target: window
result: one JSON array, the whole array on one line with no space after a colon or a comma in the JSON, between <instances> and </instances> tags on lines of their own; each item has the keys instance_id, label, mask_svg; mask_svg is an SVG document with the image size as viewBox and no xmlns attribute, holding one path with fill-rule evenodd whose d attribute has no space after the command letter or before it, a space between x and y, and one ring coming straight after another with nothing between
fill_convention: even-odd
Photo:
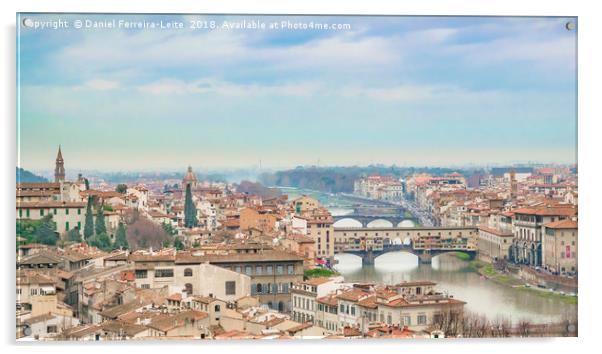
<instances>
[{"instance_id":1,"label":"window","mask_svg":"<svg viewBox=\"0 0 602 354\"><path fill-rule=\"evenodd\" d=\"M236 293L235 289L236 285L236 282L234 281L226 281L225 284L225 291L226 295L235 295Z\"/></svg>"},{"instance_id":2,"label":"window","mask_svg":"<svg viewBox=\"0 0 602 354\"><path fill-rule=\"evenodd\" d=\"M185 277L189 277L193 276L193 272L191 268L186 268L184 271L184 275Z\"/></svg>"},{"instance_id":3,"label":"window","mask_svg":"<svg viewBox=\"0 0 602 354\"><path fill-rule=\"evenodd\" d=\"M78 215L81 215L81 208L78 208L77 211Z\"/></svg>"},{"instance_id":4,"label":"window","mask_svg":"<svg viewBox=\"0 0 602 354\"><path fill-rule=\"evenodd\" d=\"M351 306L351 315L355 316L355 306Z\"/></svg>"},{"instance_id":5,"label":"window","mask_svg":"<svg viewBox=\"0 0 602 354\"><path fill-rule=\"evenodd\" d=\"M77 224L77 229L80 230L81 230L81 222L78 221Z\"/></svg>"},{"instance_id":6,"label":"window","mask_svg":"<svg viewBox=\"0 0 602 354\"><path fill-rule=\"evenodd\" d=\"M426 315L418 315L417 317L417 321L418 325L426 325L427 321L427 319Z\"/></svg>"},{"instance_id":7,"label":"window","mask_svg":"<svg viewBox=\"0 0 602 354\"><path fill-rule=\"evenodd\" d=\"M252 275L252 266L245 266L245 274L250 275Z\"/></svg>"},{"instance_id":8,"label":"window","mask_svg":"<svg viewBox=\"0 0 602 354\"><path fill-rule=\"evenodd\" d=\"M278 292L278 285L279 284L276 283L272 284L272 292L273 294L277 294Z\"/></svg>"},{"instance_id":9,"label":"window","mask_svg":"<svg viewBox=\"0 0 602 354\"><path fill-rule=\"evenodd\" d=\"M143 279L147 278L147 270L136 270L135 273L135 278L138 279Z\"/></svg>"},{"instance_id":10,"label":"window","mask_svg":"<svg viewBox=\"0 0 602 354\"><path fill-rule=\"evenodd\" d=\"M344 306L342 303L340 306L340 312L343 313L344 313Z\"/></svg>"},{"instance_id":11,"label":"window","mask_svg":"<svg viewBox=\"0 0 602 354\"><path fill-rule=\"evenodd\" d=\"M277 265L277 274L280 275L284 274L284 269L283 265Z\"/></svg>"},{"instance_id":12,"label":"window","mask_svg":"<svg viewBox=\"0 0 602 354\"><path fill-rule=\"evenodd\" d=\"M150 284L142 284L141 287L143 289L150 289Z\"/></svg>"},{"instance_id":13,"label":"window","mask_svg":"<svg viewBox=\"0 0 602 354\"><path fill-rule=\"evenodd\" d=\"M30 210L28 209L26 209L26 217L28 217L29 219L30 215Z\"/></svg>"},{"instance_id":14,"label":"window","mask_svg":"<svg viewBox=\"0 0 602 354\"><path fill-rule=\"evenodd\" d=\"M193 294L193 285L189 283L186 283L185 286L185 290L186 294L191 295Z\"/></svg>"},{"instance_id":15,"label":"window","mask_svg":"<svg viewBox=\"0 0 602 354\"><path fill-rule=\"evenodd\" d=\"M65 222L65 230L69 230L69 222Z\"/></svg>"},{"instance_id":16,"label":"window","mask_svg":"<svg viewBox=\"0 0 602 354\"><path fill-rule=\"evenodd\" d=\"M256 284L256 293L258 294L262 294L263 288L261 283L257 283L259 284Z\"/></svg>"},{"instance_id":17,"label":"window","mask_svg":"<svg viewBox=\"0 0 602 354\"><path fill-rule=\"evenodd\" d=\"M258 275L262 275L263 271L263 267L259 265L255 267L255 274Z\"/></svg>"},{"instance_id":18,"label":"window","mask_svg":"<svg viewBox=\"0 0 602 354\"><path fill-rule=\"evenodd\" d=\"M160 278L173 277L174 275L173 269L159 269L155 270L155 276L156 278Z\"/></svg>"},{"instance_id":19,"label":"window","mask_svg":"<svg viewBox=\"0 0 602 354\"><path fill-rule=\"evenodd\" d=\"M411 324L411 317L407 315L403 315L405 316L402 316L402 321L403 325L408 326L412 325Z\"/></svg>"},{"instance_id":20,"label":"window","mask_svg":"<svg viewBox=\"0 0 602 354\"><path fill-rule=\"evenodd\" d=\"M271 265L267 265L266 268L266 274L268 275L272 275L273 273L273 266Z\"/></svg>"},{"instance_id":21,"label":"window","mask_svg":"<svg viewBox=\"0 0 602 354\"><path fill-rule=\"evenodd\" d=\"M55 207L53 211L54 215L55 215L59 214L57 212L57 210Z\"/></svg>"},{"instance_id":22,"label":"window","mask_svg":"<svg viewBox=\"0 0 602 354\"><path fill-rule=\"evenodd\" d=\"M288 265L287 268L287 272L289 275L294 274L294 265Z\"/></svg>"},{"instance_id":23,"label":"window","mask_svg":"<svg viewBox=\"0 0 602 354\"><path fill-rule=\"evenodd\" d=\"M44 209L40 209L40 216L44 216Z\"/></svg>"},{"instance_id":24,"label":"window","mask_svg":"<svg viewBox=\"0 0 602 354\"><path fill-rule=\"evenodd\" d=\"M49 333L57 333L57 326L55 325L50 325L46 327L48 328L47 329L46 332Z\"/></svg>"},{"instance_id":25,"label":"window","mask_svg":"<svg viewBox=\"0 0 602 354\"><path fill-rule=\"evenodd\" d=\"M242 271L242 270L241 266L235 266L234 269L235 272L241 273Z\"/></svg>"},{"instance_id":26,"label":"window","mask_svg":"<svg viewBox=\"0 0 602 354\"><path fill-rule=\"evenodd\" d=\"M69 208L66 208L65 211L65 215L69 215Z\"/></svg>"}]
</instances>

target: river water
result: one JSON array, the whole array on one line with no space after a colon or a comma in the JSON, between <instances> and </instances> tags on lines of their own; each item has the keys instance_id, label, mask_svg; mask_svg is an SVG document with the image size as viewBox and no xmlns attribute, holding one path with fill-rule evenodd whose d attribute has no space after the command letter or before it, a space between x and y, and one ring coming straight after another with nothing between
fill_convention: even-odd
<instances>
[{"instance_id":1,"label":"river water","mask_svg":"<svg viewBox=\"0 0 602 354\"><path fill-rule=\"evenodd\" d=\"M402 281L417 280L430 280L437 283L437 289L466 302L466 310L485 315L491 320L498 318L507 318L514 322L525 319L535 323L547 323L576 318L577 305L568 304L556 298L548 298L493 282L482 277L470 268L468 263L449 254L444 254L433 258L432 264L419 264L418 257L412 254L403 252L391 252L376 258L374 265L362 265L361 258L348 254L340 254L335 256L339 263L334 267L349 281L395 284ZM349 208L353 203L343 197L320 192L287 188L281 190L292 199L303 194L316 198L334 214L339 215L349 214L354 210Z\"/></svg>"},{"instance_id":2,"label":"river water","mask_svg":"<svg viewBox=\"0 0 602 354\"><path fill-rule=\"evenodd\" d=\"M575 317L577 306L566 303L556 298L545 298L531 292L523 291L482 278L468 266L468 263L449 254L444 254L433 258L432 264L419 264L418 258L413 254L402 252L391 252L377 258L374 265L362 265L361 258L348 254L340 254L335 256L339 263L334 267L344 276L346 281L371 282L389 284L395 284L402 281L419 280L430 280L437 283L437 289L442 292L447 292L456 298L467 302L465 309L477 313L485 315L491 320L504 317L514 322L525 319L535 323L548 323Z\"/></svg>"}]
</instances>

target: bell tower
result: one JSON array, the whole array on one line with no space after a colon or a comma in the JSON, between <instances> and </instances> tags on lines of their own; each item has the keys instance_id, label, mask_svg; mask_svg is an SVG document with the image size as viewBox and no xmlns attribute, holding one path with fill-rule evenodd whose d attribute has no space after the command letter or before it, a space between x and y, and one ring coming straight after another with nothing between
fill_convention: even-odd
<instances>
[{"instance_id":1,"label":"bell tower","mask_svg":"<svg viewBox=\"0 0 602 354\"><path fill-rule=\"evenodd\" d=\"M56 158L55 167L55 183L59 183L60 182L65 181L65 174L64 161L63 159L60 144L59 146L58 153Z\"/></svg>"}]
</instances>

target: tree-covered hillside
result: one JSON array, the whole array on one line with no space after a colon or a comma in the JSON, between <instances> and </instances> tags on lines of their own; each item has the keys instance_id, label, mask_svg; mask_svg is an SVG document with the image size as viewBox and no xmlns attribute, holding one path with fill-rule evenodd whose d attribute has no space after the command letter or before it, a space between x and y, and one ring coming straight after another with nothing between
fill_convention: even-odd
<instances>
[{"instance_id":1,"label":"tree-covered hillside","mask_svg":"<svg viewBox=\"0 0 602 354\"><path fill-rule=\"evenodd\" d=\"M47 182L49 181L45 178L36 175L31 172L26 170L22 168L17 167L16 170L16 182L19 183L28 183L43 182Z\"/></svg>"}]
</instances>

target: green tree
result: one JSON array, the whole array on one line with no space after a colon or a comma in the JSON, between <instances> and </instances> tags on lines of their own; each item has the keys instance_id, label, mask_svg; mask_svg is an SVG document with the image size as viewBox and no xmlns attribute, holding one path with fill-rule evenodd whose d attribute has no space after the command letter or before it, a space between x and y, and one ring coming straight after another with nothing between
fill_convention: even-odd
<instances>
[{"instance_id":1,"label":"green tree","mask_svg":"<svg viewBox=\"0 0 602 354\"><path fill-rule=\"evenodd\" d=\"M182 242L180 238L176 237L174 241L174 247L178 250L183 250L185 247L184 243Z\"/></svg>"},{"instance_id":2,"label":"green tree","mask_svg":"<svg viewBox=\"0 0 602 354\"><path fill-rule=\"evenodd\" d=\"M92 246L96 247L104 251L110 251L114 248L113 247L112 243L108 235L103 233L104 234L98 234L91 237L88 242L89 245Z\"/></svg>"},{"instance_id":3,"label":"green tree","mask_svg":"<svg viewBox=\"0 0 602 354\"><path fill-rule=\"evenodd\" d=\"M162 226L166 233L167 233L172 236L177 234L177 232L174 227L170 224L166 223L162 223Z\"/></svg>"},{"instance_id":4,"label":"green tree","mask_svg":"<svg viewBox=\"0 0 602 354\"><path fill-rule=\"evenodd\" d=\"M118 193L125 194L127 192L127 188L128 188L126 184L118 184L115 189Z\"/></svg>"},{"instance_id":5,"label":"green tree","mask_svg":"<svg viewBox=\"0 0 602 354\"><path fill-rule=\"evenodd\" d=\"M86 177L84 180L85 185L85 189L88 190L90 189L90 186L89 181Z\"/></svg>"},{"instance_id":6,"label":"green tree","mask_svg":"<svg viewBox=\"0 0 602 354\"><path fill-rule=\"evenodd\" d=\"M103 207L98 207L95 226L95 232L97 235L104 234L107 232L106 227L104 215Z\"/></svg>"},{"instance_id":7,"label":"green tree","mask_svg":"<svg viewBox=\"0 0 602 354\"><path fill-rule=\"evenodd\" d=\"M69 241L76 242L81 242L81 237L80 232L77 228L73 228L67 232L67 238Z\"/></svg>"},{"instance_id":8,"label":"green tree","mask_svg":"<svg viewBox=\"0 0 602 354\"><path fill-rule=\"evenodd\" d=\"M163 240L162 245L163 248L169 248L170 246L171 245L169 240Z\"/></svg>"},{"instance_id":9,"label":"green tree","mask_svg":"<svg viewBox=\"0 0 602 354\"><path fill-rule=\"evenodd\" d=\"M185 207L185 227L190 228L197 226L196 209L192 197L191 185L187 183L186 187L185 202L184 209Z\"/></svg>"},{"instance_id":10,"label":"green tree","mask_svg":"<svg viewBox=\"0 0 602 354\"><path fill-rule=\"evenodd\" d=\"M123 249L129 249L129 245L127 239L127 234L125 224L121 222L119 222L119 223L116 234L114 247L116 248Z\"/></svg>"},{"instance_id":11,"label":"green tree","mask_svg":"<svg viewBox=\"0 0 602 354\"><path fill-rule=\"evenodd\" d=\"M52 215L48 214L42 218L39 227L35 230L34 235L34 242L49 245L56 245L58 240L58 236L56 232L56 226L52 219Z\"/></svg>"},{"instance_id":12,"label":"green tree","mask_svg":"<svg viewBox=\"0 0 602 354\"><path fill-rule=\"evenodd\" d=\"M16 220L16 236L26 239L25 244L29 243L34 242L34 236L35 232L41 223L41 220L30 220L25 219L21 220Z\"/></svg>"},{"instance_id":13,"label":"green tree","mask_svg":"<svg viewBox=\"0 0 602 354\"><path fill-rule=\"evenodd\" d=\"M85 217L84 234L84 239L87 240L94 235L94 225L93 214L92 205L93 201L91 197L88 197L86 213Z\"/></svg>"}]
</instances>

